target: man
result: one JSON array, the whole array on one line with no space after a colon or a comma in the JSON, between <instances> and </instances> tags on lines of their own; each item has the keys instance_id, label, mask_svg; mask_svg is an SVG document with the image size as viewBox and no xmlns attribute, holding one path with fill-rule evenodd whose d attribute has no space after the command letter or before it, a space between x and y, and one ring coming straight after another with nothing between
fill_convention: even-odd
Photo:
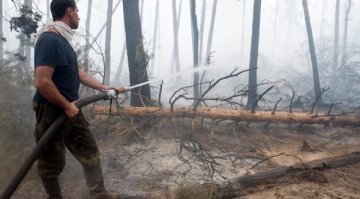
<instances>
[{"instance_id":1,"label":"man","mask_svg":"<svg viewBox=\"0 0 360 199\"><path fill-rule=\"evenodd\" d=\"M79 98L78 93L80 82L85 85L91 88L104 91L113 88L102 84L86 73L78 69L77 57L72 46L71 41L73 34L73 30L78 28L79 22L78 9L74 0L52 0L51 5L51 10L53 22L47 23L39 32L35 47L35 86L37 90L33 100L36 114L36 125L34 133L37 142L57 117L64 113L67 115L68 119L56 135L43 149L38 159L38 171L49 198L62 198L58 177L62 171L65 164L65 146L77 158L83 167L85 177L89 192L91 198L115 198L115 196L107 191L104 186L102 171L100 164L99 151L93 136L88 127L88 124L81 111L76 107L75 103ZM126 92L124 87L116 90L120 93Z\"/></svg>"}]
</instances>

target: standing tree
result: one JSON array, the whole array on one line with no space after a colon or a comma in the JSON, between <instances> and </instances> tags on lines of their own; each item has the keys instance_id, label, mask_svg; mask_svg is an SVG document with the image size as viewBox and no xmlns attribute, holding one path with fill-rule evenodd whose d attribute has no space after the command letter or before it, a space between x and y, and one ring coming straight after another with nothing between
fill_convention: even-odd
<instances>
[{"instance_id":1,"label":"standing tree","mask_svg":"<svg viewBox=\"0 0 360 199\"><path fill-rule=\"evenodd\" d=\"M88 7L86 21L86 37L85 35L86 45L84 51L84 62L85 70L88 70L89 68L89 59L90 41L90 26L91 18L92 4L92 0L89 0L88 3Z\"/></svg>"},{"instance_id":2,"label":"standing tree","mask_svg":"<svg viewBox=\"0 0 360 199\"><path fill-rule=\"evenodd\" d=\"M214 27L216 15L217 7L217 0L214 0L213 4L212 13L211 22L209 32L207 48L205 60L205 62L208 66L210 63L210 56L212 46L213 34Z\"/></svg>"},{"instance_id":3,"label":"standing tree","mask_svg":"<svg viewBox=\"0 0 360 199\"><path fill-rule=\"evenodd\" d=\"M261 0L256 0L254 1L253 14L252 35L251 46L250 58L249 69L249 73L248 86L249 90L248 94L247 107L249 109L253 109L257 100L257 72L258 54L258 50L260 34L259 35L260 30L261 8Z\"/></svg>"},{"instance_id":4,"label":"standing tree","mask_svg":"<svg viewBox=\"0 0 360 199\"><path fill-rule=\"evenodd\" d=\"M104 21L106 22L102 25L95 37L93 37L93 39L89 46L89 48L90 50L97 41L100 36L107 26L107 21ZM112 10L112 15L114 14L121 2L121 0L118 0L118 1ZM80 55L78 59L81 60L83 60L85 56L85 53L84 53Z\"/></svg>"},{"instance_id":5,"label":"standing tree","mask_svg":"<svg viewBox=\"0 0 360 199\"><path fill-rule=\"evenodd\" d=\"M113 0L108 0L107 19L106 33L105 44L105 58L104 77L104 84L109 85L110 83L111 65L111 39L112 21L112 14Z\"/></svg>"},{"instance_id":6,"label":"standing tree","mask_svg":"<svg viewBox=\"0 0 360 199\"><path fill-rule=\"evenodd\" d=\"M144 11L143 13L144 9L144 0L141 0L140 5L140 10L141 10L140 15L140 19L142 22L143 18L143 15Z\"/></svg>"},{"instance_id":7,"label":"standing tree","mask_svg":"<svg viewBox=\"0 0 360 199\"><path fill-rule=\"evenodd\" d=\"M171 65L172 65L171 70L173 72L179 73L180 71L180 63L179 54L178 37L180 20L180 16L182 4L182 0L180 0L179 11L177 15L176 2L176 0L173 0L172 3L172 8L173 22L173 26L174 38L173 36L174 42L173 53ZM176 78L178 79L181 77L179 76Z\"/></svg>"},{"instance_id":8,"label":"standing tree","mask_svg":"<svg viewBox=\"0 0 360 199\"><path fill-rule=\"evenodd\" d=\"M314 45L312 29L310 19L308 7L307 0L302 0L304 13L308 39L309 46L311 58L312 67L313 71L314 86L315 98L315 102L322 103L321 90L319 77L317 61L315 49L315 45Z\"/></svg>"},{"instance_id":9,"label":"standing tree","mask_svg":"<svg viewBox=\"0 0 360 199\"><path fill-rule=\"evenodd\" d=\"M158 30L158 26L159 20L158 21L159 11L159 0L156 0L156 4L155 17L154 29L153 42L153 53L155 56L156 46ZM154 70L155 59L152 59L150 70L150 73L153 74Z\"/></svg>"},{"instance_id":10,"label":"standing tree","mask_svg":"<svg viewBox=\"0 0 360 199\"><path fill-rule=\"evenodd\" d=\"M3 42L3 17L1 13L0 20L0 64L2 63L3 59L3 45L4 47ZM3 1L0 1L0 10L2 14L3 8Z\"/></svg>"},{"instance_id":11,"label":"standing tree","mask_svg":"<svg viewBox=\"0 0 360 199\"><path fill-rule=\"evenodd\" d=\"M199 55L198 57L199 43L199 35L197 23L196 9L196 5L195 0L191 0L190 4L191 18L192 29L193 43L193 61L194 67L195 69L198 67ZM199 72L195 71L194 74L194 83L193 83L195 103L196 103L200 96L199 85Z\"/></svg>"},{"instance_id":12,"label":"standing tree","mask_svg":"<svg viewBox=\"0 0 360 199\"><path fill-rule=\"evenodd\" d=\"M115 85L118 85L119 84L120 76L124 65L126 49L126 43L125 41L122 48L121 55L119 65L117 68L115 73L113 83L114 81ZM119 0L117 4L116 4L114 9L113 10L113 15L114 13L121 1L122 0Z\"/></svg>"},{"instance_id":13,"label":"standing tree","mask_svg":"<svg viewBox=\"0 0 360 199\"><path fill-rule=\"evenodd\" d=\"M348 28L349 16L351 8L352 2L352 0L348 0L348 4L347 4L345 13L344 28L343 42L342 57L342 65L345 64L346 60L347 52L347 44Z\"/></svg>"},{"instance_id":14,"label":"standing tree","mask_svg":"<svg viewBox=\"0 0 360 199\"><path fill-rule=\"evenodd\" d=\"M330 86L333 95L335 94L336 90L336 73L338 66L338 62L339 52L338 54L339 48L339 29L340 11L340 0L336 0L335 19L334 39L334 50L332 68L332 73L330 81L331 81Z\"/></svg>"},{"instance_id":15,"label":"standing tree","mask_svg":"<svg viewBox=\"0 0 360 199\"><path fill-rule=\"evenodd\" d=\"M122 52L121 50L121 55L119 65L117 68L116 72L114 76L114 83L117 84L121 81L120 80L121 72L122 72L125 60L126 56L125 58L126 48L126 41L123 45Z\"/></svg>"},{"instance_id":16,"label":"standing tree","mask_svg":"<svg viewBox=\"0 0 360 199\"><path fill-rule=\"evenodd\" d=\"M26 56L25 65L26 72L30 72L31 70L31 53L32 49L31 38L28 36L24 36L25 52L25 58ZM28 15L29 18L32 18L32 11L31 13L32 7L32 0L25 0L24 5L25 3L26 8L30 11Z\"/></svg>"},{"instance_id":17,"label":"standing tree","mask_svg":"<svg viewBox=\"0 0 360 199\"><path fill-rule=\"evenodd\" d=\"M199 38L199 61L197 61L201 64L202 57L203 53L202 54L203 48L204 28L205 22L206 6L206 0L203 0L202 7L201 21L200 25Z\"/></svg>"},{"instance_id":18,"label":"standing tree","mask_svg":"<svg viewBox=\"0 0 360 199\"><path fill-rule=\"evenodd\" d=\"M47 18L50 18L50 14L51 16L50 11L50 2L49 1L51 0L47 0L46 3L47 12L46 13ZM91 1L92 0L90 0L90 1Z\"/></svg>"},{"instance_id":19,"label":"standing tree","mask_svg":"<svg viewBox=\"0 0 360 199\"><path fill-rule=\"evenodd\" d=\"M123 0L123 8L125 29L128 60L130 80L130 85L135 85L144 82L148 81L147 69L148 61L148 57L144 50L142 35L142 31L139 10L139 0ZM148 84L131 90L131 106L145 106L151 104L150 86Z\"/></svg>"}]
</instances>

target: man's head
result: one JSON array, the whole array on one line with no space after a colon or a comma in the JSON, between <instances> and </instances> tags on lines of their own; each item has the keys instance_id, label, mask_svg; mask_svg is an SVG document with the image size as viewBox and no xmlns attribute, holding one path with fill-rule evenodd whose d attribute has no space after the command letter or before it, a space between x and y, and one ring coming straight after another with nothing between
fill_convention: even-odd
<instances>
[{"instance_id":1,"label":"man's head","mask_svg":"<svg viewBox=\"0 0 360 199\"><path fill-rule=\"evenodd\" d=\"M78 15L78 9L76 5L75 0L52 0L50 7L51 9L52 17L54 21L62 21L67 24L73 29L77 29L79 24L80 19Z\"/></svg>"}]
</instances>

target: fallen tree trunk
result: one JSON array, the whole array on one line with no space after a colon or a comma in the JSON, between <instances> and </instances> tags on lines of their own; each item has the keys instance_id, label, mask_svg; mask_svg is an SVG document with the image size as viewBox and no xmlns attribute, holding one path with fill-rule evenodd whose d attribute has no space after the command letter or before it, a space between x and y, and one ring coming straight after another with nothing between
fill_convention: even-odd
<instances>
[{"instance_id":1,"label":"fallen tree trunk","mask_svg":"<svg viewBox=\"0 0 360 199\"><path fill-rule=\"evenodd\" d=\"M230 183L219 184L219 188L223 194L223 198L238 198L242 196L246 196L247 194L256 192L260 189L261 191L261 186L265 184L270 187L286 185L289 184L289 180L296 181L292 178L297 178L307 180L311 182L318 183L327 183L328 181L325 175L321 172L322 170L346 166L355 164L360 162L360 151L340 156L316 160L311 161L309 162L296 164L291 166L284 166L263 172L258 173L251 175L234 178L229 181Z\"/></svg>"},{"instance_id":2,"label":"fallen tree trunk","mask_svg":"<svg viewBox=\"0 0 360 199\"><path fill-rule=\"evenodd\" d=\"M214 108L198 107L194 112L193 108L179 108L172 111L170 108L154 107L124 107L111 114L124 114L132 116L151 117L163 117L176 118L185 117L190 118L201 117L213 119L219 119L239 121L257 122L280 123L292 123L315 124L331 124L340 126L345 125L360 126L360 117L354 114L340 115L313 114L309 113L291 112L275 112L275 113L268 111L257 111L254 113L244 110L234 110ZM99 114L104 113L109 113L109 107L101 106L96 106L93 110L94 112Z\"/></svg>"},{"instance_id":3,"label":"fallen tree trunk","mask_svg":"<svg viewBox=\"0 0 360 199\"><path fill-rule=\"evenodd\" d=\"M231 180L232 183L238 184L244 187L246 187L266 182L266 181L281 177L288 173L292 171L302 171L312 169L321 170L325 169L341 167L354 164L360 162L360 152L355 152L350 154L322 159L312 161L304 163L299 163L292 166L283 166L278 168L263 172L251 175L238 177Z\"/></svg>"}]
</instances>

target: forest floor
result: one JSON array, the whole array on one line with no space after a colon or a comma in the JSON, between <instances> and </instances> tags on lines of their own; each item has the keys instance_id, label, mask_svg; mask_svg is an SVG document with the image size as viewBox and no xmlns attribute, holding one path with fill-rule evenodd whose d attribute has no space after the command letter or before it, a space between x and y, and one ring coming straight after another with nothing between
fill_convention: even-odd
<instances>
[{"instance_id":1,"label":"forest floor","mask_svg":"<svg viewBox=\"0 0 360 199\"><path fill-rule=\"evenodd\" d=\"M118 117L98 116L89 119L100 149L106 186L113 192L142 196L146 198L162 199L173 198L198 198L220 198L225 192L213 184L226 186L233 178L265 171L287 165L330 157L338 156L360 151L360 128L350 127L336 127L320 125L274 124L253 123L249 125L245 122L234 123L230 121L218 121L195 119L156 119L140 124L132 124L130 120ZM231 198L296 198L300 199L317 198L360 198L360 163L342 167L321 170L316 173L318 181L313 178L305 178L300 175L286 175L273 181L235 190ZM63 191L64 198L87 198L86 186L80 165L69 152L67 156L67 164L60 178ZM12 198L16 199L33 198L45 198L45 194L34 166L19 187ZM0 186L4 187L6 182L12 177L18 165L7 166L2 163L2 167Z\"/></svg>"}]
</instances>

